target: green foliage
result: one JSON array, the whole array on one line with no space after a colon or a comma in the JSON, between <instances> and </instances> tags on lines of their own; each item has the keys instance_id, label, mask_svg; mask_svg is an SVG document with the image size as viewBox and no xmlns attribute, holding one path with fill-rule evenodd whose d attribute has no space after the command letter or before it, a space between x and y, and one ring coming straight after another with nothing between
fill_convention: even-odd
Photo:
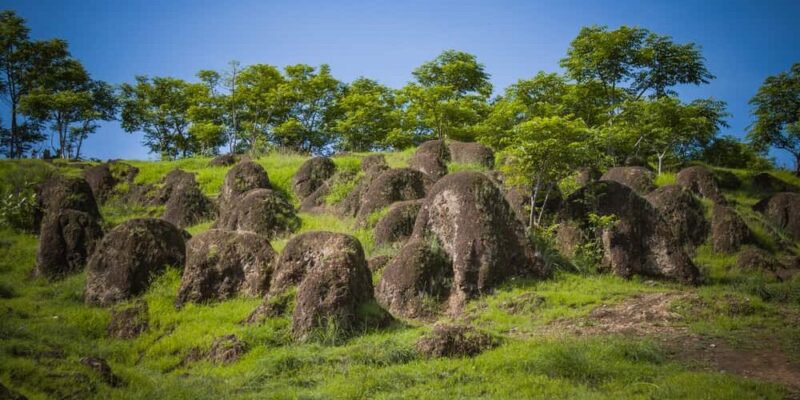
<instances>
[{"instance_id":1,"label":"green foliage","mask_svg":"<svg viewBox=\"0 0 800 400\"><path fill-rule=\"evenodd\" d=\"M722 136L714 139L709 145L704 148L697 158L699 160L719 167L732 168L749 169L755 171L761 171L773 169L773 164L772 160L767 159L754 150L752 146L742 142L731 136Z\"/></svg>"},{"instance_id":2,"label":"green foliage","mask_svg":"<svg viewBox=\"0 0 800 400\"><path fill-rule=\"evenodd\" d=\"M401 113L396 103L395 94L393 90L373 80L365 78L358 78L346 87L344 94L336 105L343 116L335 122L334 128L339 134L337 148L343 151L353 151L360 152L373 150L377 147L384 147L391 146L397 143L390 143L389 135L400 130Z\"/></svg>"},{"instance_id":3,"label":"green foliage","mask_svg":"<svg viewBox=\"0 0 800 400\"><path fill-rule=\"evenodd\" d=\"M800 107L800 63L795 63L790 70L767 78L754 97L749 102L754 108L753 113L757 120L747 135L754 147L762 152L771 146L788 152L796 158L795 174L800 176L800 116L797 111Z\"/></svg>"}]
</instances>

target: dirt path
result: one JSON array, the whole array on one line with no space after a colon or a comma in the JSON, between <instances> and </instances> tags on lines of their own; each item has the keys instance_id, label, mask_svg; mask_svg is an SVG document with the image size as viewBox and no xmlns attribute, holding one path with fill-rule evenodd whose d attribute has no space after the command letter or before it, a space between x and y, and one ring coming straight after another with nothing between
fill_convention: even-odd
<instances>
[{"instance_id":1,"label":"dirt path","mask_svg":"<svg viewBox=\"0 0 800 400\"><path fill-rule=\"evenodd\" d=\"M577 335L595 335L614 334L652 337L662 342L670 357L694 368L703 370L736 374L745 377L783 385L791 391L790 399L800 399L800 366L791 362L781 349L779 344L773 340L749 343L745 346L734 346L721 339L704 337L690 332L679 314L672 311L672 302L683 299L691 299L697 295L690 293L645 293L636 295L618 304L610 306L604 305L597 308L584 318L561 320L556 321L545 328L544 332L564 332Z\"/></svg>"}]
</instances>

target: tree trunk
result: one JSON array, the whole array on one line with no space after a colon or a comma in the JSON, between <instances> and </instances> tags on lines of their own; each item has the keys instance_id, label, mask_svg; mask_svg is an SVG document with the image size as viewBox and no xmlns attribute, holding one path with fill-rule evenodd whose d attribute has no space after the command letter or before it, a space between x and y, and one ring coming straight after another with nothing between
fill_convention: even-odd
<instances>
[{"instance_id":1,"label":"tree trunk","mask_svg":"<svg viewBox=\"0 0 800 400\"><path fill-rule=\"evenodd\" d=\"M534 226L535 204L538 197L538 193L541 181L541 177L537 175L536 183L533 189L531 197L531 201L528 226L530 230Z\"/></svg>"},{"instance_id":2,"label":"tree trunk","mask_svg":"<svg viewBox=\"0 0 800 400\"><path fill-rule=\"evenodd\" d=\"M17 118L16 103L14 99L12 99L11 104L11 125L10 138L11 142L9 148L9 158L15 158L20 156L17 150L18 142L18 127Z\"/></svg>"},{"instance_id":3,"label":"tree trunk","mask_svg":"<svg viewBox=\"0 0 800 400\"><path fill-rule=\"evenodd\" d=\"M536 225L538 226L541 224L541 220L547 204L548 199L553 187L553 183L550 183L548 186L545 197L544 196L542 207L540 207L539 213L537 218Z\"/></svg>"},{"instance_id":4,"label":"tree trunk","mask_svg":"<svg viewBox=\"0 0 800 400\"><path fill-rule=\"evenodd\" d=\"M799 177L800 177L800 153L796 154L795 155L795 175Z\"/></svg>"},{"instance_id":5,"label":"tree trunk","mask_svg":"<svg viewBox=\"0 0 800 400\"><path fill-rule=\"evenodd\" d=\"M662 172L663 158L664 158L666 154L666 150L665 152L657 154L658 162L658 166L657 175L660 176Z\"/></svg>"}]
</instances>

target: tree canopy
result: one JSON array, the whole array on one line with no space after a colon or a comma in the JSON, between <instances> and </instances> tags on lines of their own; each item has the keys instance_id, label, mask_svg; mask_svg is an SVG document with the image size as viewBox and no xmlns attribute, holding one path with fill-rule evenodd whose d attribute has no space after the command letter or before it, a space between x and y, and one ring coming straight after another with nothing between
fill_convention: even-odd
<instances>
[{"instance_id":1,"label":"tree canopy","mask_svg":"<svg viewBox=\"0 0 800 400\"><path fill-rule=\"evenodd\" d=\"M800 63L795 63L790 70L767 78L754 97L750 100L756 120L747 136L756 148L763 151L770 147L774 147L789 152L795 159L795 174L800 175Z\"/></svg>"}]
</instances>

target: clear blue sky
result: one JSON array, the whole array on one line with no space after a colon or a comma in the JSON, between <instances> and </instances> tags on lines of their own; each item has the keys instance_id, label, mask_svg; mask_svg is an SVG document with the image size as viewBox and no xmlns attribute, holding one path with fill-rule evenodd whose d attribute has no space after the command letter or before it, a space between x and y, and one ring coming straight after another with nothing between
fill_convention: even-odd
<instances>
[{"instance_id":1,"label":"clear blue sky","mask_svg":"<svg viewBox=\"0 0 800 400\"><path fill-rule=\"evenodd\" d=\"M411 70L446 49L457 49L475 54L491 74L496 93L517 79L530 77L538 71L559 72L558 62L581 27L590 24L639 26L674 37L677 42L693 41L702 46L709 70L718 77L709 86L680 88L682 98L712 97L726 101L732 115L727 133L741 137L751 122L748 101L766 77L788 69L795 62L800 62L800 1L731 1L709 0L633 1L381 1L224 1L202 0L159 1L73 0L0 0L0 9L12 8L27 20L35 39L62 37L69 42L72 53L83 62L95 78L115 83L130 81L138 74L192 78L199 69L223 69L232 58L246 64L267 63L279 66L296 63L329 64L337 78L348 82L359 76L368 76L396 88L411 80ZM149 158L147 151L141 144L141 135L124 133L117 123L109 123L87 141L86 156L102 158ZM791 162L785 155L774 153L783 164Z\"/></svg>"}]
</instances>

